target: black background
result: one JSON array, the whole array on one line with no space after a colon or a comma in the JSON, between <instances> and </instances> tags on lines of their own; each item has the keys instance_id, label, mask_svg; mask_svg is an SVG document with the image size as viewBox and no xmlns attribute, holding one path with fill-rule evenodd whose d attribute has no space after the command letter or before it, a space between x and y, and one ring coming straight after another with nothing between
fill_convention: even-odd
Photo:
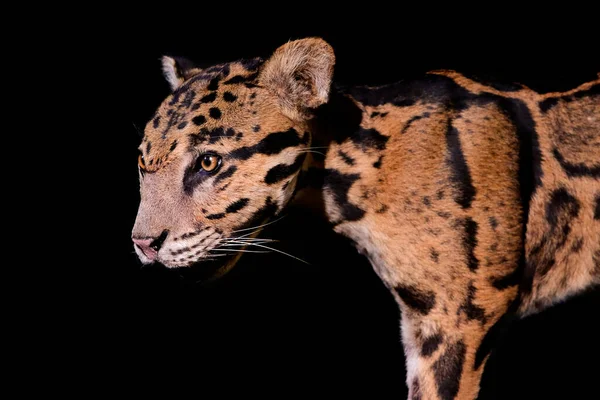
<instances>
[{"instance_id":1,"label":"black background","mask_svg":"<svg viewBox=\"0 0 600 400\"><path fill-rule=\"evenodd\" d=\"M97 218L98 228L105 228L102 257L87 256L83 264L102 288L90 292L94 304L85 311L93 335L82 342L81 354L84 365L107 363L108 367L92 370L102 378L100 388L155 388L162 386L190 388L200 395L215 390L225 394L289 397L301 393L311 396L406 397L404 366L396 304L365 261L344 239L332 233L322 221L299 210L289 209L285 218L265 231L263 236L281 239L278 247L310 262L310 266L278 254L246 254L232 272L213 285L202 286L178 272L157 266L142 268L133 253L130 236L139 199L136 164L137 148L144 125L169 90L161 74L159 57L164 54L186 56L202 66L248 57L267 56L286 40L319 35L333 44L337 59L335 80L349 84L382 84L432 69L449 68L508 81L518 81L542 92L568 89L594 77L600 68L596 52L598 35L586 9L524 14L523 9L493 6L485 10L442 9L429 4L419 11L400 5L397 11L375 4L330 15L304 3L290 3L288 11L279 11L270 16L253 6L222 4L184 6L164 3L149 14L113 12L95 26L95 62L103 71L100 104L94 112L101 116L102 138L96 145L103 150L103 177L95 188L104 205ZM515 323L505 335L486 367L480 399L530 399L587 398L597 396L598 329L596 321L600 304L598 292L585 294L543 313ZM77 289L87 291L86 284Z\"/></svg>"}]
</instances>

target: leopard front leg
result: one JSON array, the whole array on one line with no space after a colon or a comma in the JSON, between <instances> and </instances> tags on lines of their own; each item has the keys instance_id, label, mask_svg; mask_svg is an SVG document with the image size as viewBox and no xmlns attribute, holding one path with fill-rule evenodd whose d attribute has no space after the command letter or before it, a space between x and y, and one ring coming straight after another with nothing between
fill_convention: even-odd
<instances>
[{"instance_id":1,"label":"leopard front leg","mask_svg":"<svg viewBox=\"0 0 600 400\"><path fill-rule=\"evenodd\" d=\"M408 396L408 400L449 400L454 399L467 400L476 399L479 393L481 376L490 351L495 342L498 333L514 315L516 290L503 291L477 284L473 280L467 284L465 298L457 303L450 302L441 295L437 296L434 292L422 291L413 286L397 285L394 292L402 310L401 328L403 345L406 357ZM492 290L496 291L496 296L491 297Z\"/></svg>"}]
</instances>

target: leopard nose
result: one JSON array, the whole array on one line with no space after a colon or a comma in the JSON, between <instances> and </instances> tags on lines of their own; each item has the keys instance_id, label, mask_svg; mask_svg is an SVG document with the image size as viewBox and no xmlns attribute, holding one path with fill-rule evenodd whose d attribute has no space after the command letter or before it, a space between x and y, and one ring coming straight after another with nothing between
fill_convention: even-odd
<instances>
[{"instance_id":1,"label":"leopard nose","mask_svg":"<svg viewBox=\"0 0 600 400\"><path fill-rule=\"evenodd\" d=\"M163 231L161 235L155 238L137 238L133 237L132 240L137 247L142 251L144 255L152 261L156 259L158 253L168 234L168 231Z\"/></svg>"}]
</instances>

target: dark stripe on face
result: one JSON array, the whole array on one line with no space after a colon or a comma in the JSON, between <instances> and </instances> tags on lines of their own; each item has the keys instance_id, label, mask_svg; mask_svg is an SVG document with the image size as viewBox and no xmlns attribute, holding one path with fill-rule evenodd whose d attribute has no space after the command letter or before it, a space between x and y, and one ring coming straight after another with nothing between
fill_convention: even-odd
<instances>
[{"instance_id":1,"label":"dark stripe on face","mask_svg":"<svg viewBox=\"0 0 600 400\"><path fill-rule=\"evenodd\" d=\"M284 164L280 164L270 169L267 173L265 177L264 182L268 184L273 184L281 181L295 173L300 169L304 161L305 153L297 156L293 164L289 165Z\"/></svg>"},{"instance_id":2,"label":"dark stripe on face","mask_svg":"<svg viewBox=\"0 0 600 400\"><path fill-rule=\"evenodd\" d=\"M462 150L459 137L459 131L451 125L449 120L446 136L448 155L447 161L450 168L450 179L454 184L455 191L454 198L457 203L464 209L469 209L476 193L476 190L473 185L471 175Z\"/></svg>"},{"instance_id":3,"label":"dark stripe on face","mask_svg":"<svg viewBox=\"0 0 600 400\"><path fill-rule=\"evenodd\" d=\"M211 220L220 219L224 218L226 214L224 213L218 213L216 214L211 214L206 216L207 219Z\"/></svg>"},{"instance_id":4,"label":"dark stripe on face","mask_svg":"<svg viewBox=\"0 0 600 400\"><path fill-rule=\"evenodd\" d=\"M300 139L296 130L291 127L288 131L280 132L275 132L270 134L255 145L251 146L242 147L231 152L227 157L227 158L239 160L247 160L255 154L259 154L272 155L277 154L289 147L295 147L301 144L305 144L304 139Z\"/></svg>"},{"instance_id":5,"label":"dark stripe on face","mask_svg":"<svg viewBox=\"0 0 600 400\"><path fill-rule=\"evenodd\" d=\"M253 228L263 224L267 219L275 215L277 211L277 204L273 203L271 197L267 197L264 206L255 212L247 221L240 225L236 226L233 230L234 232L243 229Z\"/></svg>"},{"instance_id":6,"label":"dark stripe on face","mask_svg":"<svg viewBox=\"0 0 600 400\"><path fill-rule=\"evenodd\" d=\"M575 164L567 161L564 158L556 147L553 150L553 154L556 160L558 161L562 168L569 177L579 177L588 176L594 178L600 178L600 164L596 164L591 166L588 166L582 163Z\"/></svg>"},{"instance_id":7,"label":"dark stripe on face","mask_svg":"<svg viewBox=\"0 0 600 400\"><path fill-rule=\"evenodd\" d=\"M595 200L595 204L594 219L596 220L600 220L600 192L598 195L597 193Z\"/></svg>"},{"instance_id":8,"label":"dark stripe on face","mask_svg":"<svg viewBox=\"0 0 600 400\"><path fill-rule=\"evenodd\" d=\"M225 179L230 177L236 172L237 168L236 166L230 166L228 169L217 175L213 181L214 185L218 184L219 182Z\"/></svg>"},{"instance_id":9,"label":"dark stripe on face","mask_svg":"<svg viewBox=\"0 0 600 400\"><path fill-rule=\"evenodd\" d=\"M236 213L245 207L246 207L250 199L247 198L243 198L231 204L226 208L225 212L229 214L232 213Z\"/></svg>"},{"instance_id":10,"label":"dark stripe on face","mask_svg":"<svg viewBox=\"0 0 600 400\"><path fill-rule=\"evenodd\" d=\"M441 400L454 400L458 394L459 386L466 354L466 347L463 341L461 340L453 344L449 345L445 352L433 365L434 375L438 388L438 393Z\"/></svg>"},{"instance_id":11,"label":"dark stripe on face","mask_svg":"<svg viewBox=\"0 0 600 400\"><path fill-rule=\"evenodd\" d=\"M435 305L435 293L430 291L422 291L412 286L406 286L399 284L394 289L404 304L414 311L422 315L427 315Z\"/></svg>"},{"instance_id":12,"label":"dark stripe on face","mask_svg":"<svg viewBox=\"0 0 600 400\"><path fill-rule=\"evenodd\" d=\"M344 174L334 169L326 169L325 174L323 188L329 191L332 195L334 201L340 210L342 221L356 221L361 219L366 212L355 205L350 203L348 199L348 193L354 182L360 178L360 174Z\"/></svg>"}]
</instances>

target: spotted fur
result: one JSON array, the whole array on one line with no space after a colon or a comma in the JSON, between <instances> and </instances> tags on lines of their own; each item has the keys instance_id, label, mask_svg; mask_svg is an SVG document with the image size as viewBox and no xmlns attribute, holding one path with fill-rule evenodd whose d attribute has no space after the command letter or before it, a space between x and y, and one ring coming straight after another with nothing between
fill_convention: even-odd
<instances>
[{"instance_id":1,"label":"spotted fur","mask_svg":"<svg viewBox=\"0 0 600 400\"><path fill-rule=\"evenodd\" d=\"M297 201L316 200L313 204L321 204L335 231L353 241L391 291L402 311L402 338L406 354L409 399L476 399L483 367L499 333L513 318L533 313L600 283L600 77L565 93L539 94L522 85L484 84L452 71L433 71L419 78L378 87L344 87L330 83L335 59L332 48L320 38L310 38L283 44L268 60L242 60L201 70L186 61L163 58L163 72L174 90L147 124L140 148L145 167L140 171L141 202L133 232L137 252L143 262L157 261L173 268L208 262L232 243L251 247L243 238L256 234L261 224L280 213L295 193ZM206 174L196 167L202 154L218 154L223 162L216 173ZM222 272L234 264L236 252L218 260ZM325 158L307 154L309 146L324 147Z\"/></svg>"}]
</instances>

